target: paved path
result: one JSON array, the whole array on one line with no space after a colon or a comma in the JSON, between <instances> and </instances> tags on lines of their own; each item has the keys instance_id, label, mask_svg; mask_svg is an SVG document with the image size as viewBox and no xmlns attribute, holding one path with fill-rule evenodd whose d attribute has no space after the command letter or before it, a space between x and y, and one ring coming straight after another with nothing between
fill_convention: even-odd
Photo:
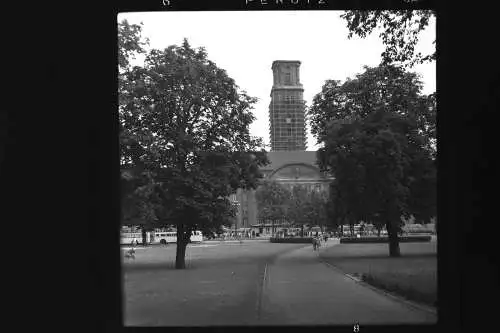
<instances>
[{"instance_id":1,"label":"paved path","mask_svg":"<svg viewBox=\"0 0 500 333\"><path fill-rule=\"evenodd\" d=\"M222 260L205 258L207 254L190 270L169 270L162 267L133 271L126 275L125 283L130 293L126 298L126 325L151 326L262 325L315 325L330 324L351 325L357 322L361 325L380 324L436 323L436 315L416 309L356 282L321 262L317 252L312 252L312 245L272 244L261 245L255 244L258 248L238 247L224 255L228 257ZM201 249L199 251L219 251L218 246ZM328 240L327 247L335 245L339 240Z\"/></svg>"},{"instance_id":2,"label":"paved path","mask_svg":"<svg viewBox=\"0 0 500 333\"><path fill-rule=\"evenodd\" d=\"M420 323L436 323L437 317L433 314L415 309L403 303L364 286L319 261L318 252L313 252L311 246L283 254L276 259L273 264L267 266L263 294L260 324L269 325L279 324L302 325L340 324L350 325L355 323L364 324L397 324ZM339 242L335 240L330 240L328 246Z\"/></svg>"}]
</instances>

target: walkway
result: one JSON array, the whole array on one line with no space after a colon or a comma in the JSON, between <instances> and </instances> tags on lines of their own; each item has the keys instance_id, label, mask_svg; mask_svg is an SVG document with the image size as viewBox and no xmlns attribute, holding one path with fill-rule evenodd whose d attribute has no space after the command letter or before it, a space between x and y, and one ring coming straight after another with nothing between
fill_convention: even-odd
<instances>
[{"instance_id":1,"label":"walkway","mask_svg":"<svg viewBox=\"0 0 500 333\"><path fill-rule=\"evenodd\" d=\"M355 323L364 324L394 324L435 323L437 319L436 315L412 308L405 304L355 282L341 273L336 271L319 261L318 252L313 252L311 246L289 252L278 257L273 264L267 266L260 311L260 324L269 325L311 325L332 324L351 325ZM338 240L329 240L328 246L335 244Z\"/></svg>"}]
</instances>

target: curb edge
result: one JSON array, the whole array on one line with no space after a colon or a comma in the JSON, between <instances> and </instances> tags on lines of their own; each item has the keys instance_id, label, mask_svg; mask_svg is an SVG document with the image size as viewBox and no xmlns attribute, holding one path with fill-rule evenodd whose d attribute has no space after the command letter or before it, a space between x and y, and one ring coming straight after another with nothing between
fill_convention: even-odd
<instances>
[{"instance_id":1,"label":"curb edge","mask_svg":"<svg viewBox=\"0 0 500 333\"><path fill-rule=\"evenodd\" d=\"M437 316L437 309L431 307L427 305L420 304L414 301L411 301L393 293L391 293L380 288L378 288L355 277L342 271L342 270L335 266L329 263L324 260L320 259L320 263L321 262L336 271L356 282L356 283L373 290L397 301L415 309L429 313Z\"/></svg>"}]
</instances>

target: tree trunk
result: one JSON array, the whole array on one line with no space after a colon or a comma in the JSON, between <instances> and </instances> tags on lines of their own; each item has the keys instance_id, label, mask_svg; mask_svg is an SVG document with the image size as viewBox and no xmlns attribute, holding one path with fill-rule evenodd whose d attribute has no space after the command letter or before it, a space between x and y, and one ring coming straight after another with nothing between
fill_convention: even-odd
<instances>
[{"instance_id":1,"label":"tree trunk","mask_svg":"<svg viewBox=\"0 0 500 333\"><path fill-rule=\"evenodd\" d=\"M304 237L304 226L302 223L301 228L301 237Z\"/></svg>"},{"instance_id":2,"label":"tree trunk","mask_svg":"<svg viewBox=\"0 0 500 333\"><path fill-rule=\"evenodd\" d=\"M380 237L381 229L379 226L377 229L378 235L378 237Z\"/></svg>"},{"instance_id":3,"label":"tree trunk","mask_svg":"<svg viewBox=\"0 0 500 333\"><path fill-rule=\"evenodd\" d=\"M147 238L145 226L144 228L143 226L141 230L142 234L142 242L143 246L146 246L147 244Z\"/></svg>"},{"instance_id":4,"label":"tree trunk","mask_svg":"<svg viewBox=\"0 0 500 333\"><path fill-rule=\"evenodd\" d=\"M185 259L186 249L190 236L186 237L184 227L181 225L177 225L177 234L176 255L176 259L175 268L178 269L185 269Z\"/></svg>"},{"instance_id":5,"label":"tree trunk","mask_svg":"<svg viewBox=\"0 0 500 333\"><path fill-rule=\"evenodd\" d=\"M389 221L386 225L389 241L389 253L390 257L400 257L401 255L400 253L399 240L397 232L397 228L393 226L394 221Z\"/></svg>"},{"instance_id":6,"label":"tree trunk","mask_svg":"<svg viewBox=\"0 0 500 333\"><path fill-rule=\"evenodd\" d=\"M185 269L185 256L187 244L187 242L183 241L179 241L179 237L178 239L176 249L176 257L175 268L178 269Z\"/></svg>"}]
</instances>

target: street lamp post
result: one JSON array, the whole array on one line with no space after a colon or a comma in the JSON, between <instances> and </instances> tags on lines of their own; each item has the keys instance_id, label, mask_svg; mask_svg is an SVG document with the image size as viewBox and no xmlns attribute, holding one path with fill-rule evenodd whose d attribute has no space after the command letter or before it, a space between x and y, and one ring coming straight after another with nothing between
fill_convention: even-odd
<instances>
[{"instance_id":1,"label":"street lamp post","mask_svg":"<svg viewBox=\"0 0 500 333\"><path fill-rule=\"evenodd\" d=\"M241 205L238 199L238 194L236 193L231 196L231 205L232 203L233 207L236 207L237 211L236 217L234 222L235 226L235 238L237 234L238 220L241 216L241 212L240 209Z\"/></svg>"},{"instance_id":2,"label":"street lamp post","mask_svg":"<svg viewBox=\"0 0 500 333\"><path fill-rule=\"evenodd\" d=\"M235 201L234 204L237 210L237 215L235 221L235 237L237 237L237 235L238 221L241 216L240 208L241 206L239 201Z\"/></svg>"}]
</instances>

